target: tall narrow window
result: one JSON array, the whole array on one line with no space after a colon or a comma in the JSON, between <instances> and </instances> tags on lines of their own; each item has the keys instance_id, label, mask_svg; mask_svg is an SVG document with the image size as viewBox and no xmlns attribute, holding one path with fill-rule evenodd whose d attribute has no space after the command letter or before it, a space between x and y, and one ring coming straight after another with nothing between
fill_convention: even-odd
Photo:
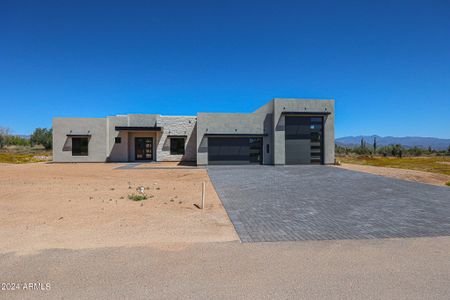
<instances>
[{"instance_id":1,"label":"tall narrow window","mask_svg":"<svg viewBox=\"0 0 450 300\"><path fill-rule=\"evenodd\" d=\"M76 138L72 138L72 156L88 156L88 138L86 137L80 137Z\"/></svg>"},{"instance_id":2,"label":"tall narrow window","mask_svg":"<svg viewBox=\"0 0 450 300\"><path fill-rule=\"evenodd\" d=\"M184 137L178 138L172 137L174 138L170 138L170 154L173 155L184 155L185 153L185 139Z\"/></svg>"}]
</instances>

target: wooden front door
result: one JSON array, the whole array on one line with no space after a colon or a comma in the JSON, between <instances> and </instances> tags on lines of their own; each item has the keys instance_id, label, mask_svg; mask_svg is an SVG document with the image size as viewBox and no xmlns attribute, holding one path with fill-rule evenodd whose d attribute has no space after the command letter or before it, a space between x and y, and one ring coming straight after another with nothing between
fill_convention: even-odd
<instances>
[{"instance_id":1,"label":"wooden front door","mask_svg":"<svg viewBox=\"0 0 450 300\"><path fill-rule=\"evenodd\" d=\"M153 138L149 137L136 137L135 140L135 160L153 160Z\"/></svg>"}]
</instances>

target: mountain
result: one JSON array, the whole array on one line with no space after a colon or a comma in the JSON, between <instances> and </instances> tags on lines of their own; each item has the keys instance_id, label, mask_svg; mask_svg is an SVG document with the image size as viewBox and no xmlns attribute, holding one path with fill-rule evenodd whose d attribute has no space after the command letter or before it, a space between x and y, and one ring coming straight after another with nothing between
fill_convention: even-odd
<instances>
[{"instance_id":1,"label":"mountain","mask_svg":"<svg viewBox=\"0 0 450 300\"><path fill-rule=\"evenodd\" d=\"M415 146L422 148L426 148L430 147L435 150L446 150L450 145L450 139L444 139L429 137L397 137L389 136L383 137L376 135L372 135L368 136L352 136L342 137L335 139L336 145L347 146L359 146L363 137L367 145L372 145L375 137L376 137L378 147L379 146L384 146L396 144L400 144L406 148L411 148Z\"/></svg>"}]
</instances>

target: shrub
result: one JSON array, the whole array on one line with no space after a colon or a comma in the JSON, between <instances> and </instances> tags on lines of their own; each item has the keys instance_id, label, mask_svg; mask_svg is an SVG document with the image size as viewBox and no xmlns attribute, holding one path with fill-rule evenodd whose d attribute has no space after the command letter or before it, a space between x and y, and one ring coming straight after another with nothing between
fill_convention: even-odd
<instances>
[{"instance_id":1,"label":"shrub","mask_svg":"<svg viewBox=\"0 0 450 300\"><path fill-rule=\"evenodd\" d=\"M370 155L373 153L366 147L358 147L354 149L353 148L353 152L359 155Z\"/></svg>"},{"instance_id":2,"label":"shrub","mask_svg":"<svg viewBox=\"0 0 450 300\"><path fill-rule=\"evenodd\" d=\"M44 146L46 150L52 149L52 129L42 128L36 128L32 135L31 136L30 141L32 145L40 145Z\"/></svg>"},{"instance_id":3,"label":"shrub","mask_svg":"<svg viewBox=\"0 0 450 300\"><path fill-rule=\"evenodd\" d=\"M26 138L20 136L14 135L8 135L10 136L6 136L5 141L6 141L6 145L11 146L9 145L22 146L29 146L30 144L30 140Z\"/></svg>"},{"instance_id":4,"label":"shrub","mask_svg":"<svg viewBox=\"0 0 450 300\"><path fill-rule=\"evenodd\" d=\"M128 196L128 200L129 199L133 201L138 201L147 200L148 198L149 197L145 194L129 194Z\"/></svg>"},{"instance_id":5,"label":"shrub","mask_svg":"<svg viewBox=\"0 0 450 300\"><path fill-rule=\"evenodd\" d=\"M7 138L9 134L9 129L7 128L0 127L0 149L2 149L7 143Z\"/></svg>"}]
</instances>

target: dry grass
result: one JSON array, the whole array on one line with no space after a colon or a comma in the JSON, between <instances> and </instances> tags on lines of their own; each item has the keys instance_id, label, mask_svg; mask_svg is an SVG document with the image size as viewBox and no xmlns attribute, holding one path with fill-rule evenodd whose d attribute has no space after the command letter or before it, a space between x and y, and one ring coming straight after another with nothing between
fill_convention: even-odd
<instances>
[{"instance_id":1,"label":"dry grass","mask_svg":"<svg viewBox=\"0 0 450 300\"><path fill-rule=\"evenodd\" d=\"M37 148L17 146L12 146L14 147L10 147L0 150L0 163L19 164L41 162L50 160L52 154L51 151L47 151L42 148L36 147Z\"/></svg>"},{"instance_id":2,"label":"dry grass","mask_svg":"<svg viewBox=\"0 0 450 300\"><path fill-rule=\"evenodd\" d=\"M401 158L387 157L379 157L357 156L348 156L346 157L337 157L337 161L338 160L344 163L375 166L382 167L396 168L405 169L428 172L442 174L446 175L450 175L450 157L435 156L431 157L405 157Z\"/></svg>"},{"instance_id":3,"label":"dry grass","mask_svg":"<svg viewBox=\"0 0 450 300\"><path fill-rule=\"evenodd\" d=\"M22 164L27 163L31 163L47 161L49 159L43 159L49 155L46 153L26 154L22 154L7 152L5 153L0 153L0 163Z\"/></svg>"}]
</instances>

